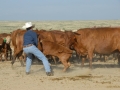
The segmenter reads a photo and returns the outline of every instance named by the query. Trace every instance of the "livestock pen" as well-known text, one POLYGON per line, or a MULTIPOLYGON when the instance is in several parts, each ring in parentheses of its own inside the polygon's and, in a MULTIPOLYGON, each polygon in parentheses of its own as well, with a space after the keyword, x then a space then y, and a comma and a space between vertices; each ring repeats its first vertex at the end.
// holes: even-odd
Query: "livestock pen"
MULTIPOLYGON (((51 66, 54 72, 54 76, 48 77, 45 74, 43 66, 41 62, 37 64, 35 63, 33 63, 33 65, 31 69, 31 73, 30 75, 26 75, 25 72, 25 67, 21 67, 19 62, 18 59, 12 68, 11 65, 11 61, 6 61, 0 62, 0 86, 1 84, 0 90, 10 90, 8 89, 15 90, 22 90, 20 89, 27 90, 38 90, 38 88, 42 90, 62 90, 60 89, 69 90, 80 90, 78 89, 88 90, 92 89, 92 90, 96 89, 101 90, 111 90, 109 89, 115 90, 119 90, 120 88, 120 69, 118 65, 117 66, 117 61, 113 62, 112 55, 108 58, 110 59, 106 62, 103 62, 99 60, 99 56, 97 56, 95 62, 93 62, 93 69, 91 70, 87 67, 89 67, 87 60, 84 67, 85 68, 80 68, 80 64, 78 64, 75 57, 71 58, 74 59, 74 62, 71 62, 71 66, 64 74, 62 71, 63 65, 59 63, 57 65, 53 64, 51 64, 51 66)), ((93 27, 106 27, 104 26, 119 27, 120 25, 120 20, 113 20, 109 21, 105 20, 106 21, 98 20, 96 21, 33 21, 33 22, 40 31, 40 29, 51 30, 49 29, 53 30, 57 29, 58 30, 64 29, 65 30, 75 30, 80 28, 93 27)), ((9 33, 17 29, 21 28, 21 26, 27 21, 0 21, 0 33, 9 33)))

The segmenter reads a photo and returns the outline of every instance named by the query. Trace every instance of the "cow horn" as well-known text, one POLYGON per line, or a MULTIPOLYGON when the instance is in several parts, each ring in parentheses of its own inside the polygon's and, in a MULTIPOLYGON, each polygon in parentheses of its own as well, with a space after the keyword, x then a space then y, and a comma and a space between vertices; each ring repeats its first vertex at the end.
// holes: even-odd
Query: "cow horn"
POLYGON ((60 31, 64 32, 66 31, 62 29, 60 31))
POLYGON ((72 30, 72 32, 76 32, 78 30, 72 30))

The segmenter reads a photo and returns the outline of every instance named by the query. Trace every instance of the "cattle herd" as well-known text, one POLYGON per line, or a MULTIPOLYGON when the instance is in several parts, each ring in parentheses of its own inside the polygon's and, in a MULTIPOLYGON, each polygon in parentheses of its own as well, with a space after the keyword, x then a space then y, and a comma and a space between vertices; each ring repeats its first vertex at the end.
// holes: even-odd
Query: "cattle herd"
MULTIPOLYGON (((47 57, 51 57, 56 63, 56 57, 58 58, 60 62, 64 65, 64 67, 63 71, 66 71, 70 66, 70 58, 72 57, 73 53, 73 51, 77 58, 78 56, 78 63, 80 58, 81 60, 81 65, 83 68, 84 64, 84 62, 87 58, 89 62, 89 68, 92 68, 92 64, 93 58, 96 54, 103 55, 117 54, 118 64, 119 66, 120 64, 120 54, 119 56, 120 48, 120 28, 118 27, 94 27, 92 28, 84 28, 72 31, 72 30, 67 31, 55 30, 33 30, 37 33, 38 37, 38 47, 46 56, 47 57)), ((12 66, 17 58, 20 60, 22 66, 24 66, 25 59, 26 55, 23 52, 23 36, 26 31, 27 30, 25 30, 17 29, 10 33, 12 34, 2 33, 0 35, 0 58, 1 62, 4 58, 4 60, 8 60, 8 55, 11 62, 12 66)))

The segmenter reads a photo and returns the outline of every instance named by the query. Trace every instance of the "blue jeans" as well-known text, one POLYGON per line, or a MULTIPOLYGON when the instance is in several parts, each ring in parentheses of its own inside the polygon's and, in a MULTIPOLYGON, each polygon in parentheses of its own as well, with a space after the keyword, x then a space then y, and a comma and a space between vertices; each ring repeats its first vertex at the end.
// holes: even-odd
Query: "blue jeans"
POLYGON ((46 72, 51 72, 50 65, 46 57, 45 56, 36 46, 32 45, 32 46, 24 48, 23 49, 24 53, 28 54, 27 55, 26 64, 26 72, 30 72, 30 68, 32 63, 32 57, 33 59, 32 54, 38 58, 38 59, 42 61, 46 72))

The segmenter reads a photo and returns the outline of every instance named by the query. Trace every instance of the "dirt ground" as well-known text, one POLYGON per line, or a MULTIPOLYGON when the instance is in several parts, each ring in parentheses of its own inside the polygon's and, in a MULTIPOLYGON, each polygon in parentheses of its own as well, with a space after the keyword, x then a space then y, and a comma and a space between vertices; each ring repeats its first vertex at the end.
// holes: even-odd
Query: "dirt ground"
POLYGON ((88 69, 88 63, 85 63, 85 67, 84 68, 80 68, 80 64, 76 63, 76 62, 71 64, 71 67, 66 71, 68 72, 64 73, 62 72, 63 66, 62 64, 58 64, 56 65, 52 64, 51 66, 54 72, 54 76, 46 76, 43 65, 41 64, 33 64, 31 68, 31 73, 30 75, 26 75, 25 72, 25 67, 21 67, 19 61, 16 61, 13 67, 12 67, 10 63, 12 61, 8 61, 0 62, 0 90, 120 90, 120 69, 117 64, 117 60, 114 64, 114 60, 110 60, 106 62, 102 62, 96 61, 98 62, 93 62, 93 68, 92 70, 88 69))

